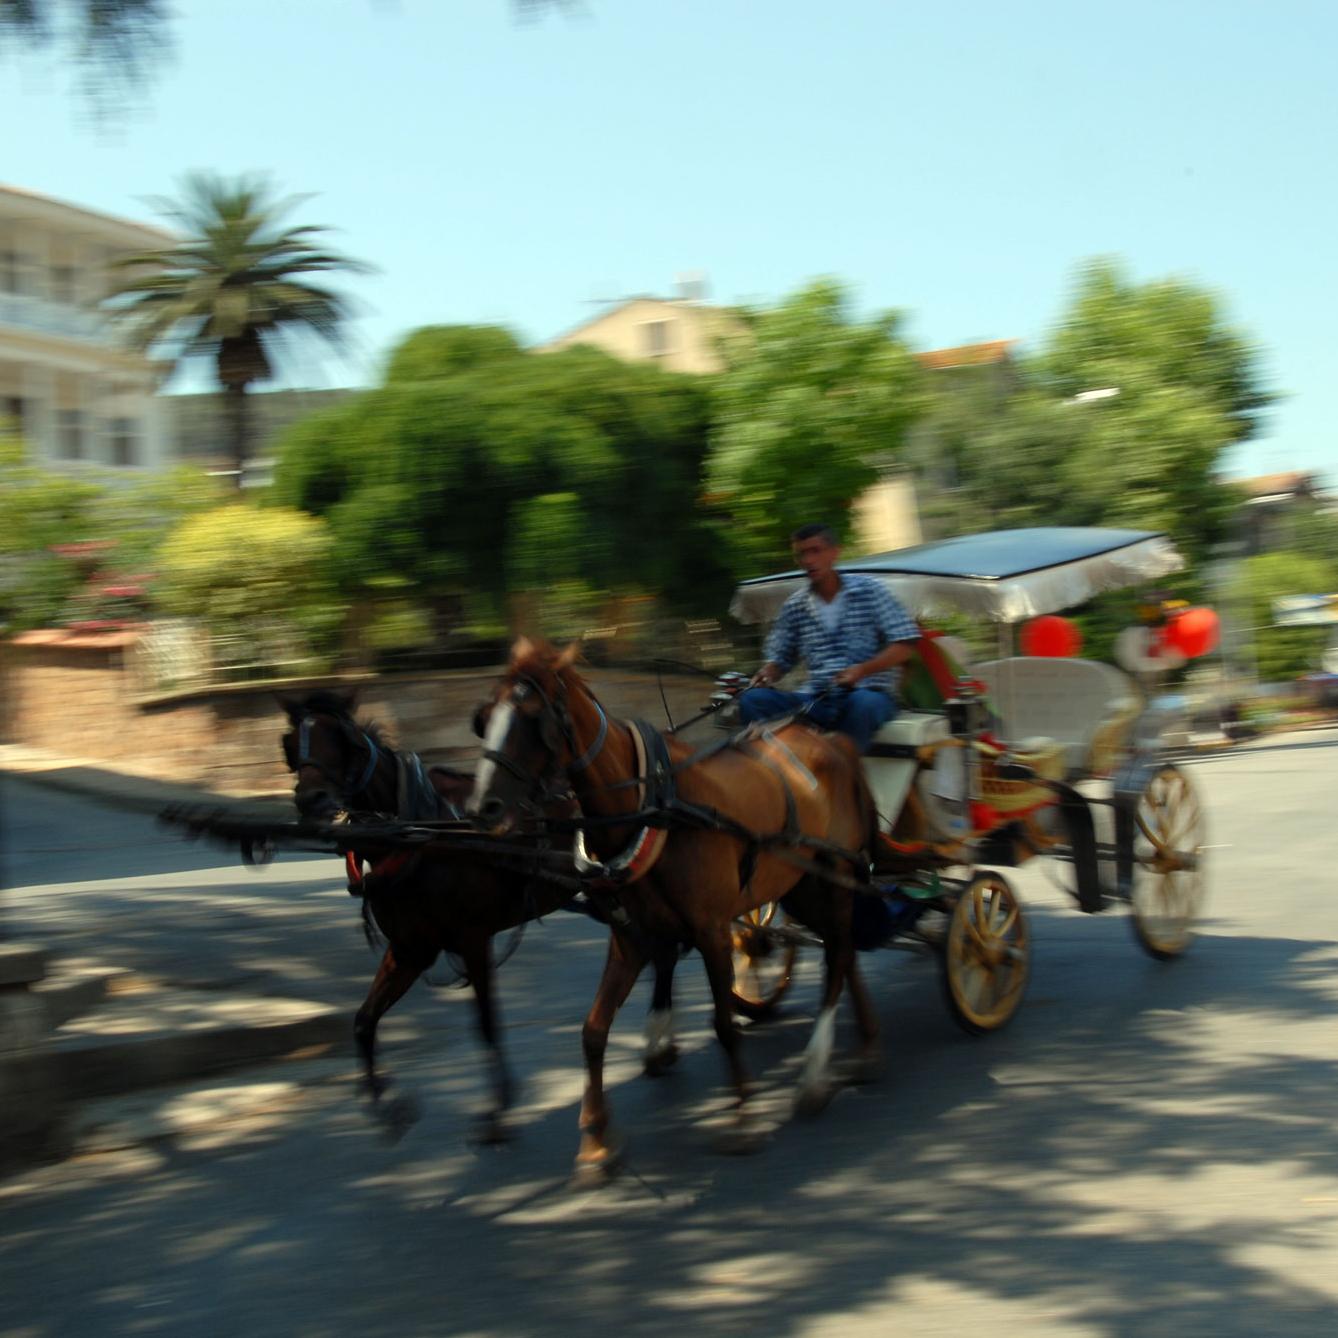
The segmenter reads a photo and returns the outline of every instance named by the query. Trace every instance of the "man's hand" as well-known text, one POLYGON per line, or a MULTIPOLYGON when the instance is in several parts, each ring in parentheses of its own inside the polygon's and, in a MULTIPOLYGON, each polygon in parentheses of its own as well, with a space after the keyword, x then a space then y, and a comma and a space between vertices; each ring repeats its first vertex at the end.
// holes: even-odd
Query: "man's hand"
POLYGON ((845 667, 833 676, 832 682, 834 686, 847 689, 854 689, 865 675, 864 667, 859 665, 845 667))
POLYGON ((783 675, 779 667, 772 662, 768 662, 757 671, 749 683, 748 687, 765 687, 770 686, 779 680, 783 675))

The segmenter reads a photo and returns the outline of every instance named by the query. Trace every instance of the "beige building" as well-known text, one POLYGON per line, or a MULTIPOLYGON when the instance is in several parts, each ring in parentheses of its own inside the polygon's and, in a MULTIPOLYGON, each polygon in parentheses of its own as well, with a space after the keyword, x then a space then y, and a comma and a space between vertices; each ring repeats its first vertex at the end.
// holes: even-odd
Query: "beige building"
POLYGON ((671 371, 699 374, 721 371, 724 363, 719 350, 721 342, 744 333, 743 323, 728 310, 687 299, 674 300, 649 297, 633 297, 621 302, 591 320, 535 349, 539 352, 551 352, 579 345, 595 346, 622 360, 655 362, 671 371))
POLYGON ((14 188, 0 185, 0 417, 17 420, 35 459, 46 465, 148 469, 163 464, 168 454, 157 394, 164 368, 121 347, 98 308, 116 280, 111 265, 118 257, 161 247, 173 239, 166 232, 14 188))

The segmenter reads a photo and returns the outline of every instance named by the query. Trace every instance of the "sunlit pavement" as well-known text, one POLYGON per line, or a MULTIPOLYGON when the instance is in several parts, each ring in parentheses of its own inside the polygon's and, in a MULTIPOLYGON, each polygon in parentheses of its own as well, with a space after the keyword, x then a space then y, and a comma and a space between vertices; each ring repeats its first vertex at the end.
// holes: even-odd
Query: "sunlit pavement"
MULTIPOLYGON (((817 961, 809 960, 786 1019, 749 1035, 746 1050, 774 1136, 756 1157, 724 1158, 713 1147, 725 1094, 695 958, 678 973, 686 1055, 675 1074, 655 1084, 638 1076, 638 1040, 648 987, 641 985, 614 1032, 609 1075, 616 1119, 628 1142, 628 1171, 596 1194, 567 1188, 580 1087, 578 1027, 599 971, 603 943, 595 925, 563 915, 530 929, 502 977, 508 1048, 525 1085, 512 1146, 476 1151, 467 1134, 484 1092, 466 995, 419 985, 383 1026, 387 1065, 422 1100, 423 1118, 397 1146, 384 1143, 359 1108, 346 1058, 312 1058, 84 1111, 85 1149, 77 1159, 12 1178, 0 1187, 0 1334, 525 1334, 598 1329, 742 1333, 1265 1334, 1329 1334, 1338 1313, 1338 1025, 1338 914, 1331 863, 1338 732, 1283 736, 1189 763, 1209 809, 1213 889, 1200 939, 1183 961, 1161 964, 1142 955, 1121 912, 1087 918, 1068 908, 1038 866, 1017 875, 1033 917, 1034 971, 1027 1002, 1008 1032, 973 1042, 957 1033, 941 1002, 933 964, 886 952, 862 958, 885 1028, 888 1071, 880 1085, 843 1092, 818 1120, 790 1122, 787 1102, 815 1000, 817 961)), ((375 965, 335 861, 289 860, 253 876, 211 849, 184 845, 146 819, 6 781, 3 916, 9 932, 182 984, 305 998, 355 1009, 375 965)))

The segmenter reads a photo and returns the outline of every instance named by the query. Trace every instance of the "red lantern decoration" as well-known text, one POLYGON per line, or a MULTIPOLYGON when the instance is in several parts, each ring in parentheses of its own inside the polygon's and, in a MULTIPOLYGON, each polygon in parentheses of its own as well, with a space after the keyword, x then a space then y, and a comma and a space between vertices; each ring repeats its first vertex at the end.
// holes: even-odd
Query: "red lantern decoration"
POLYGON ((1045 615, 1033 619, 1024 625, 1021 632, 1020 643, 1023 654, 1030 657, 1066 657, 1076 655, 1082 644, 1081 633, 1076 625, 1067 619, 1054 615, 1045 615))
POLYGON ((1189 659, 1197 658, 1210 652, 1217 646, 1220 634, 1220 620, 1214 611, 1205 607, 1192 607, 1173 615, 1168 621, 1164 630, 1164 638, 1167 645, 1189 659))

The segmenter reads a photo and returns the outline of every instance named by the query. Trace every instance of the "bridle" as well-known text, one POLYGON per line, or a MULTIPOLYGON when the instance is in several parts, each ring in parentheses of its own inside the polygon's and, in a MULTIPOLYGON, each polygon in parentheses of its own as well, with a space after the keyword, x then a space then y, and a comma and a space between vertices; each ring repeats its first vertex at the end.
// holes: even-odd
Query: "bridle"
POLYGON ((485 746, 482 756, 527 787, 523 802, 543 807, 566 796, 566 781, 590 767, 602 751, 608 736, 608 717, 598 701, 591 698, 599 717, 599 729, 591 745, 578 757, 574 725, 567 702, 565 686, 558 680, 558 693, 551 698, 536 679, 528 675, 516 675, 509 699, 517 713, 535 721, 547 761, 545 768, 538 773, 530 773, 512 758, 499 750, 485 746), (533 695, 540 703, 538 714, 532 716, 520 709, 533 695), (563 765, 563 745, 573 760, 563 765))
POLYGON ((381 756, 381 750, 367 730, 360 730, 350 721, 334 716, 328 717, 337 721, 346 740, 355 748, 361 743, 367 750, 367 759, 360 769, 356 758, 351 760, 343 777, 335 775, 312 756, 310 748, 311 728, 317 714, 310 713, 303 716, 297 726, 297 747, 292 770, 298 777, 303 769, 314 770, 334 788, 339 798, 346 802, 366 793, 371 783, 381 756))

